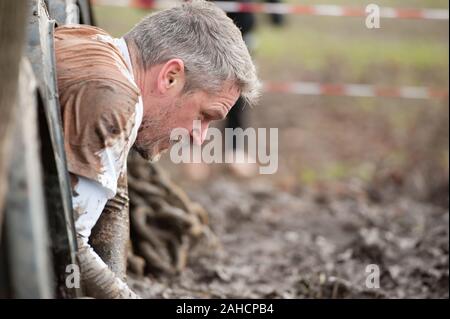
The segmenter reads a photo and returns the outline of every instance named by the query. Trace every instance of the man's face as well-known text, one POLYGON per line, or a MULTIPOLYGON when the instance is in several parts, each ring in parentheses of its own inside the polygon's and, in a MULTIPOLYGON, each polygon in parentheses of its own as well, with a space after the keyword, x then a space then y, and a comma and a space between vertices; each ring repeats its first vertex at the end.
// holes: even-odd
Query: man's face
POLYGON ((190 133, 192 142, 199 145, 204 141, 208 127, 212 121, 224 119, 229 111, 236 102, 239 97, 239 90, 227 82, 220 93, 212 95, 202 91, 197 91, 185 94, 181 93, 174 96, 170 94, 156 98, 154 94, 147 95, 143 94, 144 113, 143 118, 134 147, 145 159, 152 161, 158 160, 161 154, 169 149, 174 142, 170 140, 170 135, 172 130, 178 128, 187 129, 190 133), (193 131, 193 120, 201 120, 201 132, 193 131))

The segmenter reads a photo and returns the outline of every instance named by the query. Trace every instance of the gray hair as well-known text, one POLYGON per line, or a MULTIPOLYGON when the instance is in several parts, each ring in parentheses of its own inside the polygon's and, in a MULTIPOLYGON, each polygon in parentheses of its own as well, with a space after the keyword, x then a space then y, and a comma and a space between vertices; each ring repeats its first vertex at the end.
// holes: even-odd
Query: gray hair
POLYGON ((200 89, 212 93, 219 93, 226 81, 233 81, 240 90, 242 99, 250 105, 255 104, 259 95, 260 85, 256 74, 256 70, 244 41, 241 33, 231 19, 226 16, 225 12, 212 3, 201 0, 194 0, 175 7, 154 13, 146 17, 124 36, 127 41, 131 40, 141 54, 141 62, 146 69, 152 66, 166 62, 176 57, 184 61, 186 77, 185 93, 200 89))

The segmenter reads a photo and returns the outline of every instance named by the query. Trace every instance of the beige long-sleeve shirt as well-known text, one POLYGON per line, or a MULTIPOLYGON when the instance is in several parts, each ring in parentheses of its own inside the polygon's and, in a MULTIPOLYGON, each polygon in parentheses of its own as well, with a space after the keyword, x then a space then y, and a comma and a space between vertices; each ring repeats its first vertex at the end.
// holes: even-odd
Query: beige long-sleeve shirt
POLYGON ((58 86, 64 135, 64 140, 69 172, 76 177, 73 186, 73 202, 76 215, 75 222, 77 233, 87 240, 107 201, 115 196, 120 198, 122 202, 127 199, 126 190, 126 164, 128 153, 135 141, 138 129, 142 120, 142 102, 139 89, 134 82, 132 68, 127 46, 124 40, 112 38, 105 31, 91 26, 71 25, 57 28, 55 32, 55 49, 57 64, 58 86))

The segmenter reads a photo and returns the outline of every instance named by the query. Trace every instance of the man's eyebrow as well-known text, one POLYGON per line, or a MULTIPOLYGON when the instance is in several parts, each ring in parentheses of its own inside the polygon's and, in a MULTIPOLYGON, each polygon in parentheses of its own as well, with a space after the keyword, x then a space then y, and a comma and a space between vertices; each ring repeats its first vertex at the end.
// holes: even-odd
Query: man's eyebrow
POLYGON ((205 112, 208 116, 216 120, 221 120, 225 119, 228 112, 224 112, 225 108, 219 108, 221 109, 216 109, 205 112))

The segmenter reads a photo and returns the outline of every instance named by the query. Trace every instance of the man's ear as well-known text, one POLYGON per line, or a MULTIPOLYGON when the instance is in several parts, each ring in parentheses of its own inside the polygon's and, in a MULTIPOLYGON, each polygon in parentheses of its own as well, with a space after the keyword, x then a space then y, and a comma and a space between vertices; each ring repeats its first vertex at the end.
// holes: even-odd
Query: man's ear
POLYGON ((160 70, 158 77, 158 88, 161 93, 166 93, 169 91, 175 93, 173 94, 178 94, 183 89, 185 82, 185 73, 184 62, 180 59, 171 59, 165 63, 160 70))

